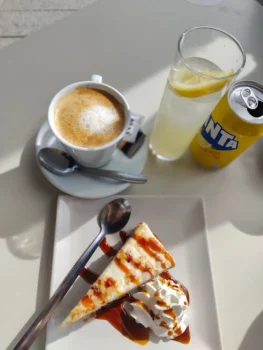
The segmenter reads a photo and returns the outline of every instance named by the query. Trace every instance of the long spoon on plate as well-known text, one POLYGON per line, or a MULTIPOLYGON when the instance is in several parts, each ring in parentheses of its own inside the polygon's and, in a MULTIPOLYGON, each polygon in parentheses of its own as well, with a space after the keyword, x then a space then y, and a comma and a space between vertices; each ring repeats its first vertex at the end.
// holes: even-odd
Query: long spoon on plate
POLYGON ((87 167, 83 167, 77 164, 75 160, 66 152, 59 149, 53 148, 44 148, 39 151, 38 155, 38 159, 41 165, 45 167, 48 170, 55 174, 63 176, 77 171, 85 171, 89 175, 97 177, 101 177, 113 179, 121 182, 125 182, 137 184, 143 184, 147 182, 147 178, 143 175, 140 174, 126 173, 118 171, 87 167))
POLYGON ((103 239, 108 234, 113 234, 123 229, 129 220, 131 213, 131 207, 127 199, 119 198, 108 203, 102 210, 98 218, 98 222, 100 227, 100 232, 81 256, 66 276, 56 291, 47 304, 30 326, 14 348, 14 350, 27 350, 33 343, 47 323, 66 294, 81 272, 103 239))

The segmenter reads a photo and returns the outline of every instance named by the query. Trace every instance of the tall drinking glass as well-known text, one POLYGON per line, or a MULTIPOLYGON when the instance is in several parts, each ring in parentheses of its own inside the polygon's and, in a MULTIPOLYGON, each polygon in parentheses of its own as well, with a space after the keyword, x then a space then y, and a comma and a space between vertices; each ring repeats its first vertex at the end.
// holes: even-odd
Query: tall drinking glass
POLYGON ((211 27, 204 26, 193 28, 183 33, 179 38, 176 56, 172 64, 152 133, 150 139, 150 148, 155 155, 161 159, 171 161, 179 159, 185 152, 194 136, 205 121, 230 84, 243 68, 245 64, 245 56, 243 48, 237 40, 231 35, 222 30, 211 27))

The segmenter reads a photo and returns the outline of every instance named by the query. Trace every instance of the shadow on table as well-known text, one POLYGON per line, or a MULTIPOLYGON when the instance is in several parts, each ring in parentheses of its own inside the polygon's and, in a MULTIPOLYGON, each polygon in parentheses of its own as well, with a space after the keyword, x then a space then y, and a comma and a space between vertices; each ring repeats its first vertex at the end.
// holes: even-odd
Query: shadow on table
MULTIPOLYGON (((171 187, 176 187, 176 192, 180 195, 203 196, 206 198, 205 210, 208 216, 207 218, 210 227, 216 227, 230 221, 240 231, 250 235, 263 235, 262 209, 260 205, 263 192, 263 139, 248 150, 242 157, 237 160, 240 164, 239 168, 232 165, 220 170, 212 170, 204 169, 194 162, 189 152, 181 159, 172 163, 159 160, 149 152, 148 160, 145 168, 145 172, 148 177, 148 183, 143 186, 143 194, 159 194, 168 195, 172 192, 171 187), (245 199, 242 192, 247 186, 250 190, 247 194, 245 199), (152 188, 151 183, 162 183, 161 187, 152 188), (209 214, 213 211, 213 215, 209 214)), ((134 187, 131 193, 141 194, 140 188, 134 187)), ((131 189, 127 189, 126 193, 130 193, 131 189)))
MULTIPOLYGON (((35 259, 41 257, 36 304, 36 313, 39 312, 41 307, 48 299, 52 258, 52 249, 50 249, 53 238, 56 207, 56 203, 57 191, 45 181, 37 166, 35 159, 34 151, 35 137, 33 137, 27 143, 22 153, 19 167, 17 167, 0 175, 0 186, 1 190, 0 203, 1 210, 0 215, 1 224, 4 230, 2 228, 0 235, 5 238, 10 252, 20 259, 35 259), (43 199, 40 202, 39 198, 43 199)), ((15 344, 14 340, 7 349, 11 349, 15 344)), ((20 270, 16 272, 21 276, 24 272, 20 270)), ((26 282, 27 276, 25 273, 24 279, 26 282)), ((37 344, 41 344, 41 339, 39 339, 37 344)), ((27 325, 31 324, 29 319, 27 325)), ((35 349, 41 348, 38 345, 35 349)), ((22 328, 26 329, 26 326, 22 328)))
POLYGON ((247 350, 251 349, 256 350, 262 350, 263 344, 263 311, 262 311, 253 322, 247 331, 243 339, 241 344, 238 349, 239 350, 247 350))
POLYGON ((34 152, 35 148, 35 135, 27 143, 21 156, 21 160, 19 166, 8 171, 0 175, 0 186, 1 190, 0 203, 1 212, 0 217, 2 228, 0 235, 3 238, 7 238, 7 244, 11 252, 18 257, 22 259, 27 259, 39 257, 42 247, 42 243, 44 232, 50 230, 50 223, 54 222, 55 214, 55 205, 56 197, 58 192, 44 179, 37 165, 34 152), (42 231, 41 237, 36 234, 42 231))
MULTIPOLYGON (((86 322, 78 322, 71 326, 60 329, 58 327, 66 317, 70 311, 87 291, 90 285, 81 278, 78 278, 61 303, 50 322, 49 336, 47 340, 48 344, 53 342, 61 338, 65 337, 71 333, 86 325, 86 322)), ((40 291, 38 292, 38 296, 37 305, 42 305, 41 307, 37 307, 36 311, 21 330, 6 350, 12 350, 18 341, 37 316, 42 309, 45 304, 48 300, 49 291, 45 290, 44 296, 43 300, 40 300, 40 291)), ((104 253, 101 257, 91 263, 89 267, 90 269, 100 275, 109 262, 109 259, 104 253)), ((33 347, 37 350, 44 349, 45 343, 45 331, 43 331, 39 339, 34 343, 33 347)), ((50 265, 52 260, 52 251, 51 253, 51 259, 47 259, 48 257, 46 256, 46 261, 50 261, 50 265)), ((45 265, 45 269, 48 269, 52 266, 45 265)), ((113 247, 116 249, 119 247, 119 244, 113 247)), ((43 274, 40 270, 40 276, 43 276, 43 274)), ((39 282, 39 290, 40 288, 40 280, 39 282)), ((88 322, 91 322, 95 319, 93 319, 88 322)), ((47 282, 49 290, 49 281, 48 284, 47 282)))

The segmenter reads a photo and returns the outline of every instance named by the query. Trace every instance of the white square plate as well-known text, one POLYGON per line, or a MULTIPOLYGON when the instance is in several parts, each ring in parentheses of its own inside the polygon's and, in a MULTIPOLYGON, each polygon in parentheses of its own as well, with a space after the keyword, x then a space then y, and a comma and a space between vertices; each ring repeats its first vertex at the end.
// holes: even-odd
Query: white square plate
MULTIPOLYGON (((221 350, 221 345, 210 264, 207 240, 203 202, 200 198, 192 197, 184 197, 126 196, 132 205, 132 215, 126 230, 131 230, 140 220, 148 223, 151 229, 158 234, 168 250, 172 253, 176 260, 176 267, 171 270, 172 275, 186 286, 190 293, 191 319, 190 327, 191 341, 189 345, 184 345, 174 341, 157 343, 150 341, 142 348, 151 350, 159 348, 165 349, 210 350, 221 350)), ((83 251, 98 232, 96 217, 101 208, 108 202, 109 198, 90 201, 82 200, 60 195, 58 202, 51 286, 51 295, 55 291, 60 282, 83 251)), ((123 336, 108 323, 102 320, 94 320, 86 325, 83 321, 62 330, 57 329, 60 323, 88 288, 86 283, 80 277, 73 286, 48 325, 46 350, 85 350, 89 349, 126 350, 140 349, 140 345, 134 343, 123 336)), ((107 259, 98 248, 88 266, 99 274, 107 264, 107 259)), ((118 238, 117 234, 109 238, 109 243, 115 243, 118 238)))

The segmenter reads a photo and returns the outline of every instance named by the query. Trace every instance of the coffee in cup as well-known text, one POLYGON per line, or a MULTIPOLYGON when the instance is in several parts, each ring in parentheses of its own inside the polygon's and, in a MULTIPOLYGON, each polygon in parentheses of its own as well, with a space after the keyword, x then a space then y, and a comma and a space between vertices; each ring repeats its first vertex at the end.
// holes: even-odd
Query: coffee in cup
POLYGON ((111 160, 118 143, 123 138, 127 131, 130 123, 132 114, 128 103, 123 95, 113 87, 104 83, 102 77, 98 75, 93 75, 89 81, 82 81, 71 84, 65 87, 54 96, 48 108, 48 119, 51 130, 60 142, 65 150, 75 159, 77 163, 83 166, 94 167, 100 167, 106 164, 111 160))
POLYGON ((80 86, 68 92, 59 98, 55 107, 54 114, 54 120, 57 131, 61 136, 64 139, 71 144, 76 146, 89 148, 102 146, 112 141, 118 137, 124 129, 125 119, 123 108, 119 102, 111 95, 105 91, 84 86, 80 86))

